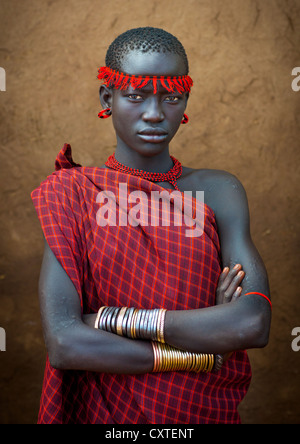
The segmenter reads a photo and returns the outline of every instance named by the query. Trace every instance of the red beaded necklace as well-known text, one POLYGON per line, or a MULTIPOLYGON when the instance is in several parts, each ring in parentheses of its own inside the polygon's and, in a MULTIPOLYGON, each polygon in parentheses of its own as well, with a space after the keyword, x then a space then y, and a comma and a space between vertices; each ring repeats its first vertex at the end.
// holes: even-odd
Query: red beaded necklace
POLYGON ((176 190, 180 191, 177 185, 177 179, 181 176, 182 172, 182 166, 180 162, 172 156, 170 156, 174 164, 172 168, 166 173, 155 173, 128 167, 122 164, 116 160, 114 152, 108 159, 105 163, 105 165, 113 169, 129 174, 141 177, 147 180, 155 182, 162 182, 166 181, 172 184, 176 190))

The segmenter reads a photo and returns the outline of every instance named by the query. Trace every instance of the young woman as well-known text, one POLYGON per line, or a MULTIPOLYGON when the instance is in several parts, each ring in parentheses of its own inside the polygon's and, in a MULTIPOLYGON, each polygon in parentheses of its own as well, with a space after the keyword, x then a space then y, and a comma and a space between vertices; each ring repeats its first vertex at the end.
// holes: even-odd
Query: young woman
POLYGON ((40 301, 45 340, 48 352, 39 419, 39 423, 146 423, 153 424, 240 423, 237 407, 249 388, 251 370, 245 349, 263 347, 268 343, 271 314, 268 281, 265 267, 250 237, 248 204, 245 192, 237 178, 224 171, 187 168, 169 154, 169 145, 181 124, 189 121, 185 112, 192 84, 185 50, 174 36, 160 29, 147 27, 130 30, 118 37, 108 48, 105 67, 99 69, 101 104, 103 108, 98 117, 111 117, 116 134, 116 149, 101 168, 82 167, 72 161, 70 146, 66 144, 56 160, 56 171, 33 192, 32 196, 45 236, 45 250, 40 279, 40 301), (191 206, 192 221, 201 231, 187 235, 187 226, 174 222, 181 203, 181 215, 191 206), (163 191, 170 197, 166 211, 158 211, 158 219, 150 219, 154 212, 152 197, 163 191), (198 190, 204 191, 204 203, 197 199, 198 190))

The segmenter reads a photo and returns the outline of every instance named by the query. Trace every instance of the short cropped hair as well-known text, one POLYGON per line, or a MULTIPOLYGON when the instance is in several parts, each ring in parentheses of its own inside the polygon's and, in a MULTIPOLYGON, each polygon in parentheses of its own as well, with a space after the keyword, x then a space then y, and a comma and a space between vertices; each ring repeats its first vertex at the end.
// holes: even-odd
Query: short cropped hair
POLYGON ((141 27, 128 30, 120 35, 112 42, 107 51, 105 60, 106 66, 116 70, 121 71, 121 66, 124 56, 131 51, 136 50, 146 53, 149 52, 167 52, 181 56, 186 66, 186 75, 189 71, 189 65, 185 49, 179 40, 172 34, 160 28, 146 27, 141 27))

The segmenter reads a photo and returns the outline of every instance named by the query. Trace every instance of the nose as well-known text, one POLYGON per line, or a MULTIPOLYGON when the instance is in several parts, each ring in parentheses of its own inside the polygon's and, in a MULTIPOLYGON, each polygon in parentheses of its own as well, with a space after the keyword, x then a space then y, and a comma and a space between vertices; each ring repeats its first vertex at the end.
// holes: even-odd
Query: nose
POLYGON ((164 114, 161 108, 161 105, 157 97, 151 97, 146 100, 145 105, 145 109, 143 115, 143 120, 149 122, 153 123, 160 122, 164 120, 164 114))

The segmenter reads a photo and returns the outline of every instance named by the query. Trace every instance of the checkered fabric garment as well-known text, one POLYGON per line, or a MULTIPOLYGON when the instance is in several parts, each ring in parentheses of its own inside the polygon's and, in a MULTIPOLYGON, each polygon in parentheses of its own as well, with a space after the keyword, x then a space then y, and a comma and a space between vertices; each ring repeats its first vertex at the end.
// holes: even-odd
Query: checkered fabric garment
MULTIPOLYGON (((32 192, 32 198, 46 238, 50 247, 74 284, 80 297, 83 313, 95 313, 102 305, 135 307, 148 309, 161 307, 171 310, 195 309, 214 305, 217 282, 220 274, 220 248, 213 211, 206 204, 201 205, 204 212, 204 231, 202 236, 190 237, 185 235, 186 226, 141 226, 98 226, 97 215, 100 205, 96 200, 99 192, 105 190, 112 191, 118 199, 118 183, 127 183, 128 191, 141 190, 147 193, 164 190, 158 185, 138 177, 103 168, 82 167, 72 161, 70 145, 66 143, 56 159, 56 171, 32 192)), ((38 423, 48 423, 163 424, 240 423, 240 418, 236 408, 247 392, 251 377, 250 365, 245 350, 233 354, 219 373, 201 374, 182 372, 152 373, 141 375, 116 375, 83 371, 63 371, 52 368, 47 358, 38 423)))

